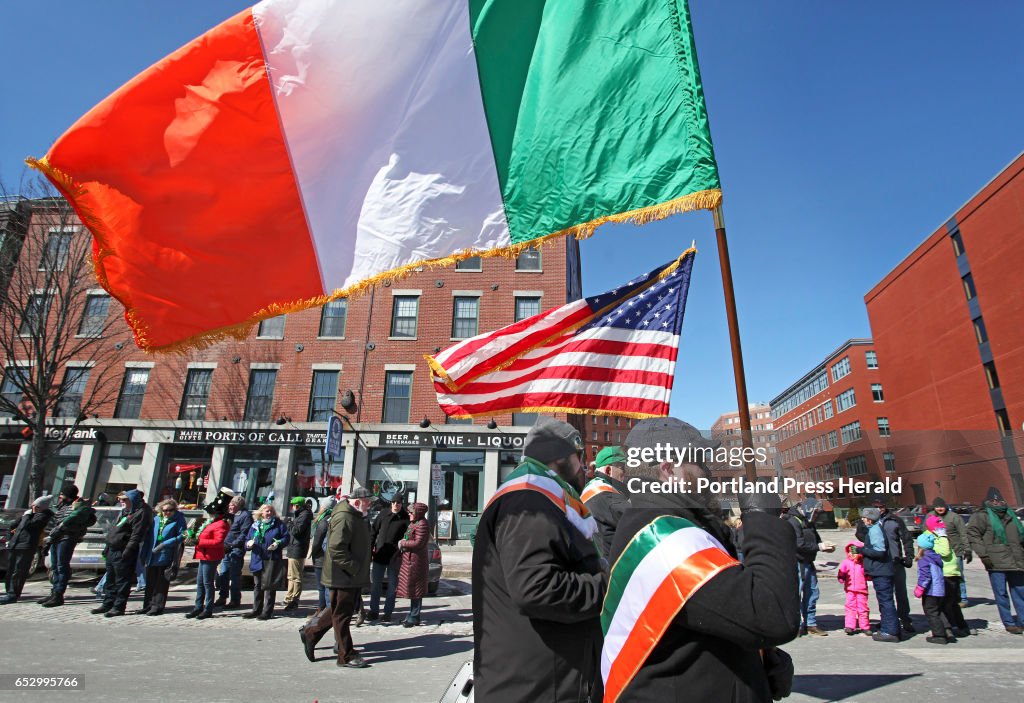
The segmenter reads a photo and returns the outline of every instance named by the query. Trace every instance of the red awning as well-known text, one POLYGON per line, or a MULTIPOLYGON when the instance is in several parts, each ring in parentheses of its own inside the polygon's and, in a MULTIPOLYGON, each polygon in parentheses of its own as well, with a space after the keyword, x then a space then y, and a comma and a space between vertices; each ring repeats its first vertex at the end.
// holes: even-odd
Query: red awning
POLYGON ((201 471, 205 469, 205 464, 186 463, 171 464, 171 472, 177 474, 196 471, 201 471))

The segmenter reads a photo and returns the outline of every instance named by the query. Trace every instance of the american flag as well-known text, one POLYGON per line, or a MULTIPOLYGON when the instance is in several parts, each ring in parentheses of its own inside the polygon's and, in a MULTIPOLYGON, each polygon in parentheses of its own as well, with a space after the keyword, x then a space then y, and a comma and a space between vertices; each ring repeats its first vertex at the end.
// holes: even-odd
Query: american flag
POLYGON ((471 417, 520 412, 603 413, 641 418, 667 416, 695 248, 689 249, 676 260, 605 293, 566 304, 489 333, 467 339, 428 359, 440 407, 450 417, 471 417))

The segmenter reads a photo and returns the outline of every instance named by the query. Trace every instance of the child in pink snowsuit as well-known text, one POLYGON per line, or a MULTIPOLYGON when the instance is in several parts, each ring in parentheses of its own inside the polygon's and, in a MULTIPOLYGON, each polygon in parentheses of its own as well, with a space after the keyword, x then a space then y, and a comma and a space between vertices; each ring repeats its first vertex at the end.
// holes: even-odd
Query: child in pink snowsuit
POLYGON ((837 577, 842 584, 846 593, 845 614, 845 631, 847 635, 853 635, 859 632, 869 633, 869 612, 867 579, 862 562, 863 558, 861 554, 851 554, 851 547, 862 547, 863 543, 857 540, 853 540, 846 547, 847 558, 840 564, 837 577))

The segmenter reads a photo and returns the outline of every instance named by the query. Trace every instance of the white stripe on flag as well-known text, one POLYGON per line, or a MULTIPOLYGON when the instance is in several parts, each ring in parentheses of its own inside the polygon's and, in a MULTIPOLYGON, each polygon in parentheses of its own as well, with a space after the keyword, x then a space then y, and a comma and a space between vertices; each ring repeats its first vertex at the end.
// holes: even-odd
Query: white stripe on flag
POLYGON ((643 558, 630 577, 626 591, 621 598, 605 637, 601 660, 602 679, 607 680, 612 660, 610 653, 621 651, 637 620, 657 589, 671 572, 698 551, 713 547, 725 550, 720 543, 702 529, 695 527, 679 529, 663 540, 643 558))
POLYGON ((303 201, 326 292, 354 284, 365 278, 424 259, 439 258, 466 248, 487 249, 511 245, 480 88, 466 0, 344 0, 264 0, 253 8, 284 133, 303 201))
POLYGON ((536 374, 540 370, 555 367, 587 367, 613 369, 625 371, 641 371, 647 373, 655 373, 672 374, 673 364, 671 360, 652 357, 603 354, 581 351, 558 354, 547 359, 540 365, 535 365, 524 369, 490 372, 474 382, 501 383, 536 374))
POLYGON ((460 405, 469 405, 494 401, 522 393, 551 393, 639 398, 663 402, 668 402, 671 390, 664 387, 634 383, 610 383, 602 381, 584 381, 560 378, 548 378, 544 379, 529 380, 517 385, 490 393, 465 393, 439 394, 440 404, 452 403, 460 405))

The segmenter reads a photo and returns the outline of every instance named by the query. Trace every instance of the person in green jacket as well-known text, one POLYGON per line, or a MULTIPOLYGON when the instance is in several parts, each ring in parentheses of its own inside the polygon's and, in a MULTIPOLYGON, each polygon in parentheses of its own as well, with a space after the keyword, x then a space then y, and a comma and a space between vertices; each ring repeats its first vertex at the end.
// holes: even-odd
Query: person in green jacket
POLYGON ((339 500, 331 514, 326 553, 321 575, 321 584, 330 590, 330 604, 316 615, 299 631, 308 661, 315 661, 315 646, 332 626, 338 647, 337 665, 352 668, 365 668, 369 665, 355 650, 350 631, 351 621, 361 597, 362 589, 370 585, 370 533, 365 517, 371 505, 371 495, 365 488, 355 488, 351 494, 339 500))
POLYGON ((1024 528, 1015 513, 1007 508, 1007 504, 998 488, 990 487, 983 505, 983 509, 974 513, 967 526, 967 533, 971 548, 978 556, 987 570, 1000 617, 1007 631, 1012 634, 1024 634, 1024 544, 1024 528), (1011 608, 1011 603, 1016 613, 1016 618, 1011 608))

